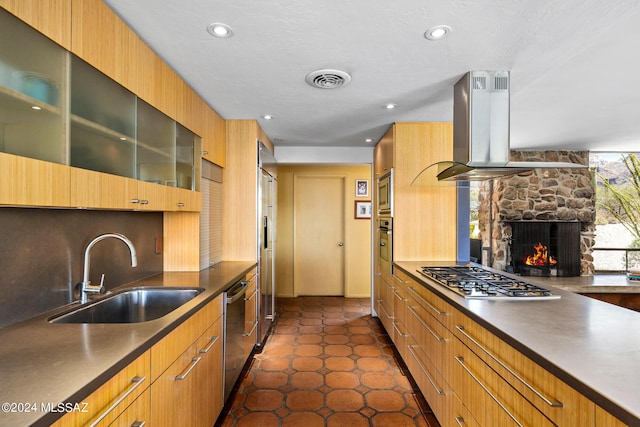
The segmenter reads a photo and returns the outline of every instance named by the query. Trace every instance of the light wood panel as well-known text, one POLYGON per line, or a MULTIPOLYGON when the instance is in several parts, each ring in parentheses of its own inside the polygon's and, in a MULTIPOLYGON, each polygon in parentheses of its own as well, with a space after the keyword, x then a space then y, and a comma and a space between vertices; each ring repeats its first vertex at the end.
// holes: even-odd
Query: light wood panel
POLYGON ((600 407, 596 405, 595 416, 595 427, 623 427, 627 425, 613 416, 609 413, 600 407))
POLYGON ((200 250, 199 239, 200 216, 198 212, 164 212, 163 231, 164 238, 163 265, 164 271, 197 271, 200 269, 199 262, 199 254, 200 250))
POLYGON ((0 205, 33 206, 49 206, 66 207, 70 206, 70 171, 68 167, 63 165, 13 155, 5 153, 0 153, 0 171, 2 171, 2 179, 0 179, 0 205))
POLYGON ((71 178, 71 205, 76 207, 106 209, 121 209, 125 210, 136 209, 137 205, 131 201, 137 198, 137 181, 129 178, 77 168, 70 168, 71 178))
POLYGON ((19 18, 52 40, 68 50, 71 48, 71 2, 68 0, 0 0, 0 6, 19 18))
POLYGON ((226 167, 223 173, 223 207, 222 205, 224 231, 222 236, 223 260, 257 260, 257 149, 258 127, 254 120, 230 120, 226 122, 227 127, 226 132, 227 137, 226 150, 226 167))
POLYGON ((205 135, 205 120, 206 110, 209 108, 206 104, 190 86, 182 80, 178 80, 176 86, 176 120, 196 134, 201 136, 205 135))
POLYGON ((185 117, 178 118, 177 111, 179 106, 182 101, 182 88, 187 85, 180 78, 154 51, 141 41, 134 43, 133 48, 137 49, 136 66, 136 81, 135 86, 136 90, 135 94, 167 115, 182 124, 193 132, 199 134, 195 129, 192 129, 184 123, 185 117))
POLYGON ((457 260, 456 226, 456 187, 423 187, 411 186, 411 182, 426 166, 439 161, 452 159, 452 123, 397 123, 392 127, 394 145, 393 149, 394 167, 394 221, 393 228, 394 250, 394 259, 406 261, 421 260, 457 260))
POLYGON ((225 122, 214 110, 207 106, 204 112, 204 124, 205 128, 202 140, 203 148, 203 157, 213 163, 217 164, 218 166, 225 167, 226 163, 225 159, 226 145, 226 126, 225 122))
MULTIPOLYGON (((56 427, 76 427, 85 426, 99 417, 121 396, 136 384, 131 381, 136 377, 145 378, 120 404, 105 416, 99 425, 104 426, 108 425, 113 421, 151 384, 150 377, 150 352, 147 351, 86 398, 81 401, 87 404, 87 412, 74 411, 68 413, 51 426, 56 427)), ((143 416, 148 411, 146 407, 146 411, 141 414, 143 416)))
POLYGON ((71 51, 123 86, 135 93, 138 93, 138 71, 143 65, 143 61, 149 58, 139 58, 143 43, 138 37, 102 0, 72 0, 72 16, 71 51))
MULTIPOLYGON (((150 389, 147 388, 128 408, 109 425, 109 427, 123 427, 142 426, 150 422, 151 416, 151 408, 150 389)), ((102 423, 97 426, 107 425, 102 423)))

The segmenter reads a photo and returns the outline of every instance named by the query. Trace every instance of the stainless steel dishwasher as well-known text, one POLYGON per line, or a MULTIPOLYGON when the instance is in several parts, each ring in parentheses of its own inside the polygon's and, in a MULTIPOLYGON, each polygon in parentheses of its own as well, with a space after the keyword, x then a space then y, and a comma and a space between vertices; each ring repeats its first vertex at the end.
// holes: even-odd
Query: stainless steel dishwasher
POLYGON ((244 357, 245 309, 245 295, 248 283, 247 281, 240 281, 235 284, 224 293, 224 318, 225 322, 223 347, 224 351, 224 403, 227 400, 243 368, 245 362, 244 357))

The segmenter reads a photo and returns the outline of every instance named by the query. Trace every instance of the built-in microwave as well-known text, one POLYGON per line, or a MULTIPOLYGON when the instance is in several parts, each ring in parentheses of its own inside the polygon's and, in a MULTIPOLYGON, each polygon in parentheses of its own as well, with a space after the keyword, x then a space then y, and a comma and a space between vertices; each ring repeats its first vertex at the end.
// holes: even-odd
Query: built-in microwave
POLYGON ((389 172, 377 179, 377 207, 378 215, 385 216, 393 216, 393 168, 389 172))

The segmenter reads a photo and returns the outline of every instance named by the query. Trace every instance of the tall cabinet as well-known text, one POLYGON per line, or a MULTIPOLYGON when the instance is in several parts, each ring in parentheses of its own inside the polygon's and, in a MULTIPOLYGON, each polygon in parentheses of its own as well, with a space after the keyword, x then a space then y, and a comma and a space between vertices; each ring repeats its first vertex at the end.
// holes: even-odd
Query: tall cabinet
MULTIPOLYGON (((453 128, 451 123, 433 122, 403 122, 393 124, 376 146, 374 152, 374 174, 376 179, 393 169, 393 205, 392 232, 393 260, 412 261, 447 261, 456 260, 457 246, 456 247, 457 190, 455 185, 437 186, 412 186, 412 181, 424 168, 436 162, 452 159, 453 143, 452 134, 453 128)), ((395 300, 399 299, 397 289, 397 276, 385 274, 376 255, 373 297, 373 307, 388 333, 393 337, 397 330, 394 325, 395 300)), ((380 219, 374 207, 375 226, 377 227, 380 219)), ((381 244, 376 233, 375 248, 381 244)), ((377 204, 377 195, 374 191, 374 206, 377 204)))

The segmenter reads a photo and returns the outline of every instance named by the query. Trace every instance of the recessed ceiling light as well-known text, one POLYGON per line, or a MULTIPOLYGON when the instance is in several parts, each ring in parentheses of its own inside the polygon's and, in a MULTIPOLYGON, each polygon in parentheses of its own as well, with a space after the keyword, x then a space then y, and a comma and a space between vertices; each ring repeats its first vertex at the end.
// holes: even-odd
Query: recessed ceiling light
POLYGON ((270 120, 274 117, 273 116, 269 114, 264 114, 266 115, 262 115, 261 117, 266 120, 270 120))
POLYGON ((389 109, 389 110, 397 108, 397 104, 389 103, 384 106, 385 109, 389 109))
POLYGON ((369 143, 374 141, 373 140, 372 138, 368 138, 364 140, 366 141, 365 142, 369 143))
POLYGON ((38 106, 35 106, 35 105, 31 107, 33 110, 41 110, 42 108, 38 106))
POLYGON ((233 32, 231 28, 225 24, 219 23, 211 23, 207 28, 208 32, 215 37, 220 38, 229 38, 233 36, 233 32))
POLYGON ((452 30, 449 26, 445 25, 440 25, 432 27, 425 32, 424 37, 430 40, 440 40, 446 38, 452 30))

